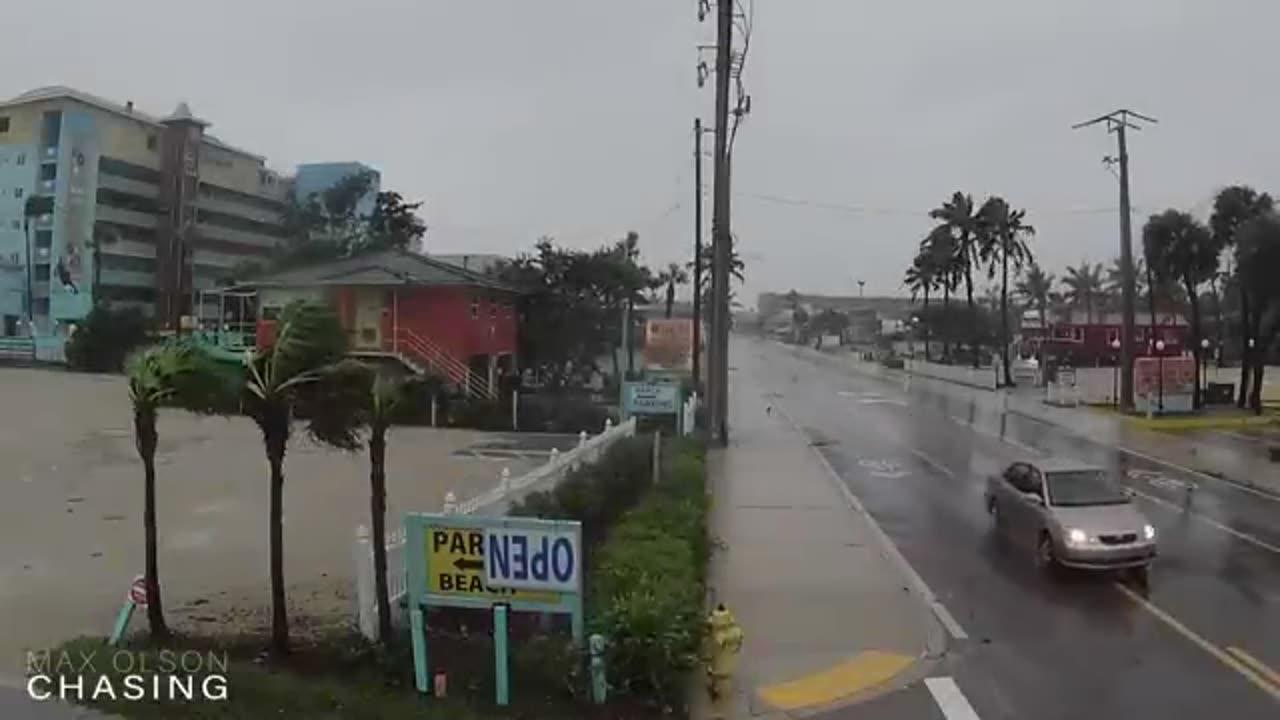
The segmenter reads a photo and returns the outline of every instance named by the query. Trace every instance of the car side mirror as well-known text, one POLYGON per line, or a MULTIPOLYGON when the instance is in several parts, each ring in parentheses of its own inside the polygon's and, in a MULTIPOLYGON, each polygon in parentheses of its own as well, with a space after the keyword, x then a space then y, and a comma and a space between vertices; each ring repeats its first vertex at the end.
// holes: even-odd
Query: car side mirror
POLYGON ((1045 504, 1044 498, 1040 494, 1032 492, 1023 493, 1025 498, 1034 504, 1043 507, 1045 504))

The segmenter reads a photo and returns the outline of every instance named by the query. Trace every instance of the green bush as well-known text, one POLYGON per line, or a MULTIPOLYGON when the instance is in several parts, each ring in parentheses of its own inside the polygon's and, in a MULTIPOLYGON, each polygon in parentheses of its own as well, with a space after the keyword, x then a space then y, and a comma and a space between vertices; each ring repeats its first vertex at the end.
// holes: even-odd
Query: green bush
POLYGON ((698 665, 704 627, 703 610, 705 567, 708 559, 707 518, 709 503, 705 490, 705 472, 701 447, 684 440, 667 445, 672 458, 658 485, 612 529, 590 566, 589 622, 592 629, 608 638, 607 664, 611 683, 617 692, 667 707, 678 707, 683 701, 690 671, 698 665))
POLYGON ((106 305, 100 304, 95 306, 78 326, 68 342, 65 351, 68 365, 73 369, 91 372, 118 372, 123 370, 125 360, 132 351, 149 342, 149 322, 138 308, 113 309, 106 305))

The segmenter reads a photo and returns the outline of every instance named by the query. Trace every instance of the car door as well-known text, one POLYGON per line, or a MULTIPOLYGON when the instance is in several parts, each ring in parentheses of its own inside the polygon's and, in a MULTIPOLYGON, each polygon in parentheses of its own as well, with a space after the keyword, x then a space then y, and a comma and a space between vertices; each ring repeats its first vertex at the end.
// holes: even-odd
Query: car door
POLYGON ((1035 500, 1037 485, 1034 480, 1036 471, 1029 463, 1019 462, 1010 466, 1008 479, 1009 491, 1008 513, 1009 519, 1009 532, 1018 544, 1031 544, 1038 525, 1040 507, 1035 500))
POLYGON ((1038 545, 1040 533, 1044 525, 1044 516, 1047 511, 1044 490, 1044 478, 1040 469, 1030 464, 1024 464, 1025 471, 1021 479, 1019 513, 1019 536, 1030 548, 1038 545))
POLYGON ((993 498, 997 506, 1003 531, 1011 535, 1016 535, 1018 526, 1020 522, 1019 516, 1023 514, 1019 477, 1022 472, 1022 463, 1013 463, 1004 470, 999 477, 997 482, 993 483, 993 498))

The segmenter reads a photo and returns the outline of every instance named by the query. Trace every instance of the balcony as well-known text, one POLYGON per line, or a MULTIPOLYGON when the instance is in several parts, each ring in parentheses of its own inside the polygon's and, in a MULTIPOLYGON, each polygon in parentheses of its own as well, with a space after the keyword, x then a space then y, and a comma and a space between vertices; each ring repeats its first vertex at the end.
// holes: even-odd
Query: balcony
POLYGON ((131 271, 112 269, 101 269, 100 280, 102 285, 129 287, 154 287, 156 283, 154 272, 131 271))
POLYGON ((100 173, 98 179, 98 187, 147 198, 158 198, 160 189, 156 185, 113 175, 100 173))
POLYGON ((99 204, 95 206, 96 220, 146 228, 157 228, 158 218, 153 214, 128 210, 112 206, 99 204))
POLYGON ((207 223, 198 223, 195 228, 201 238, 237 243, 242 245, 265 248, 274 248, 282 241, 277 238, 267 235, 233 229, 207 223))
POLYGON ((278 224, 282 221, 280 213, 246 203, 241 203, 200 194, 195 204, 198 209, 231 215, 269 224, 278 224))

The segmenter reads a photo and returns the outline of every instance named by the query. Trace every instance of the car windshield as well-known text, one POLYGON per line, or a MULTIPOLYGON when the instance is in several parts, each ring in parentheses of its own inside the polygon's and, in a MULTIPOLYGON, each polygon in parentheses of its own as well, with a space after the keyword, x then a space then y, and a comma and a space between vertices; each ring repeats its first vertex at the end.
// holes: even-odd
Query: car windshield
POLYGON ((1100 470, 1078 470, 1048 473, 1046 482, 1050 503, 1057 506, 1082 506, 1120 504, 1130 502, 1121 487, 1100 470))

